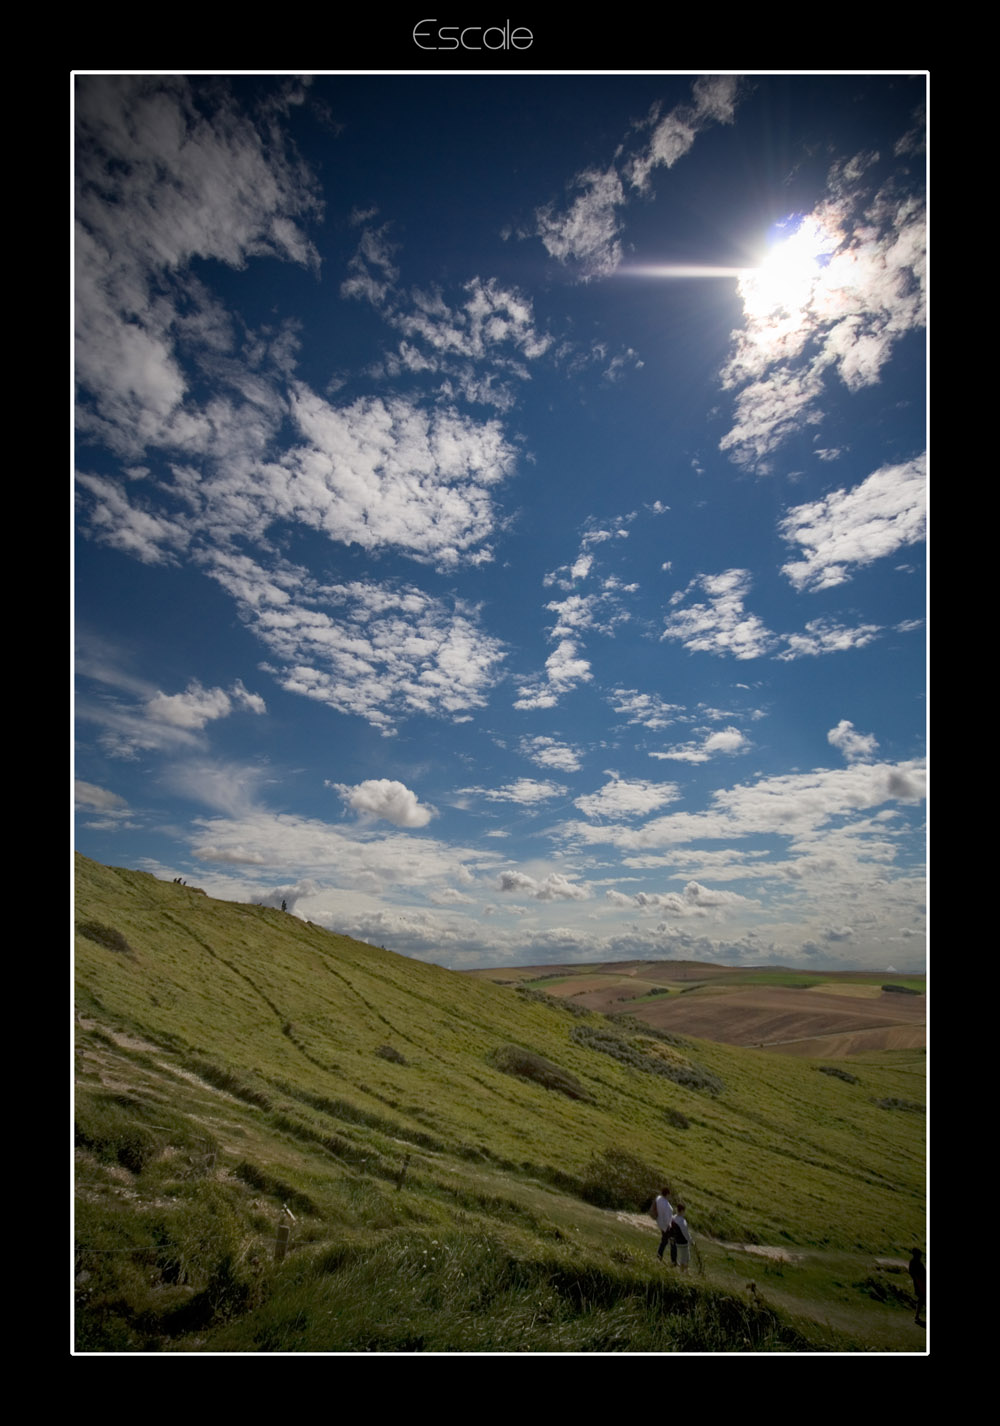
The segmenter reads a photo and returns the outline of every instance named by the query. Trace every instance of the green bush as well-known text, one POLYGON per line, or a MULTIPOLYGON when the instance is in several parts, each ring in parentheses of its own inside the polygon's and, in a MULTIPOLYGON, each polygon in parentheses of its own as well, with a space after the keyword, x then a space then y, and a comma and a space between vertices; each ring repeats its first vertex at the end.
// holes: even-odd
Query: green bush
POLYGON ((641 1212, 648 1207, 660 1184, 662 1176, 656 1169, 636 1156, 614 1147, 610 1147, 601 1152, 593 1154, 584 1172, 581 1193, 584 1200, 598 1207, 641 1212))
POLYGON ((130 956, 134 956, 134 952, 123 934, 115 928, 96 922, 80 922, 76 928, 78 934, 110 950, 130 956))
POLYGON ((718 1077, 692 1062, 672 1063, 644 1050, 632 1040, 628 1040, 612 1031, 588 1026, 575 1026, 571 1031, 571 1039, 575 1042, 605 1054, 636 1070, 665 1077, 687 1088, 705 1091, 716 1096, 724 1091, 724 1084, 718 1077))
POLYGON ((835 1077, 845 1082, 854 1084, 859 1083, 858 1077, 836 1066, 827 1066, 817 1066, 818 1071, 832 1077, 835 1077))
POLYGON ((554 1090, 576 1100, 589 1100, 591 1096, 582 1084, 570 1073, 539 1055, 522 1047, 510 1044, 499 1047, 487 1056, 487 1061, 502 1072, 537 1084, 549 1090, 554 1090))
POLYGON ((388 1061, 405 1066, 408 1062, 403 1055, 403 1054, 387 1043, 378 1047, 374 1053, 380 1057, 388 1061))

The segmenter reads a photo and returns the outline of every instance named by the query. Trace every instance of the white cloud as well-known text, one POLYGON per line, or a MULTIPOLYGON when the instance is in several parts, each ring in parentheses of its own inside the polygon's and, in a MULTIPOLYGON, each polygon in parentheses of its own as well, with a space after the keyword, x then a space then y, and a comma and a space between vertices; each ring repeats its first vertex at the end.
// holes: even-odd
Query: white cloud
POLYGON ((75 783, 75 800, 78 807, 111 814, 124 812, 129 807, 126 799, 94 784, 77 779, 75 783))
POLYGON ((739 464, 765 473, 771 469, 768 457, 791 435, 823 420, 824 398, 833 377, 850 393, 877 382, 899 339, 924 325, 925 241, 923 203, 911 196, 903 196, 891 178, 878 192, 870 181, 877 154, 864 154, 831 167, 827 195, 760 267, 746 271, 739 285, 744 304, 744 329, 734 334, 733 351, 721 374, 724 389, 738 391, 733 427, 719 444, 739 464))
POLYGON ((697 134, 711 123, 732 123, 741 81, 731 76, 706 76, 694 81, 691 101, 677 106, 661 119, 657 105, 644 126, 653 132, 642 146, 625 153, 623 145, 608 169, 592 168, 578 173, 571 184, 575 196, 567 207, 560 208, 553 202, 536 210, 534 233, 539 236, 550 255, 562 263, 574 263, 584 279, 610 273, 622 262, 620 211, 628 201, 623 176, 634 191, 646 191, 652 171, 660 166, 670 167, 691 148, 697 134))
POLYGON ((718 755, 733 755, 748 751, 751 745, 746 736, 737 728, 730 726, 723 730, 705 735, 701 741, 692 741, 660 751, 650 752, 649 756, 663 760, 672 760, 695 764, 703 763, 718 755))
POLYGON ((589 818, 618 820, 631 817, 646 816, 661 807, 679 799, 681 794, 676 783, 619 778, 616 774, 612 774, 612 780, 597 792, 574 799, 574 804, 589 818))
POLYGON ((239 680, 229 692, 219 688, 205 689, 194 679, 183 694, 167 695, 159 692, 146 703, 146 714, 153 723, 166 724, 180 729, 201 730, 211 721, 229 716, 236 705, 258 714, 266 713, 266 705, 262 697, 248 692, 239 680))
POLYGON ((624 190, 618 172, 612 167, 603 171, 595 169, 580 172, 573 181, 573 188, 579 191, 567 210, 558 211, 555 204, 549 204, 537 210, 535 231, 551 256, 563 263, 577 262, 586 276, 606 275, 619 265, 622 254, 618 210, 625 202, 624 190))
POLYGON ((782 569, 797 590, 822 590, 848 581, 851 567, 865 565, 923 539, 925 526, 925 457, 921 456, 903 464, 881 467, 852 489, 837 489, 819 500, 792 508, 779 523, 779 532, 788 543, 801 546, 805 557, 785 564, 782 569))
POLYGON ((522 693, 513 706, 520 710, 554 707, 558 702, 560 697, 577 683, 591 681, 590 662, 579 656, 576 643, 570 639, 563 639, 545 662, 545 679, 522 679, 522 693))
POLYGON ((279 662, 272 672, 284 688, 360 717, 386 733, 393 732, 397 718, 414 712, 455 719, 484 704, 504 656, 503 646, 480 629, 477 610, 457 600, 449 604, 415 588, 357 581, 341 585, 322 585, 298 567, 279 564, 268 571, 244 555, 216 553, 206 557, 206 571, 235 597, 243 620, 279 662))
POLYGON ((641 725, 652 731, 659 731, 675 722, 684 711, 684 706, 666 703, 656 694, 645 694, 633 689, 615 688, 609 698, 615 713, 626 717, 629 725, 641 725))
POLYGON ((804 632, 782 636, 786 648, 775 657, 782 662, 793 661, 801 657, 812 656, 864 647, 880 636, 882 629, 877 625, 861 625, 852 627, 839 624, 833 619, 823 617, 807 622, 804 632))
POLYGON ((773 648, 776 638, 755 615, 748 614, 744 608, 744 599, 749 591, 751 583, 749 571, 741 569, 731 569, 718 575, 699 575, 679 597, 683 598, 691 588, 700 587, 709 597, 709 603, 691 605, 668 616, 662 638, 679 640, 689 650, 732 656, 744 660, 763 656, 773 648))
POLYGON ((399 781, 384 779, 368 779, 354 786, 337 783, 327 784, 339 793, 346 805, 365 819, 375 820, 382 819, 400 827, 415 828, 426 826, 437 810, 419 803, 416 794, 399 781))
POLYGON ((849 762, 868 761, 873 757, 878 745, 874 734, 863 734, 856 731, 851 721, 843 719, 827 734, 827 741, 839 750, 849 762))
POLYGON ((506 871, 501 873, 497 881, 497 889, 504 892, 526 895, 536 900, 545 902, 557 900, 580 901, 589 899, 591 893, 587 887, 571 881, 560 873, 551 873, 541 881, 526 874, 514 871, 506 871))
POLYGON ((713 840, 772 835, 798 837, 828 826, 832 820, 878 807, 890 801, 918 803, 926 792, 924 763, 916 760, 898 764, 858 762, 847 768, 776 776, 714 792, 709 810, 698 813, 675 813, 651 820, 641 827, 571 823, 561 829, 567 838, 588 844, 607 843, 632 853, 684 844, 696 839, 713 840))
POLYGON ((691 879, 685 886, 682 892, 654 893, 639 892, 631 896, 609 891, 606 896, 615 906, 633 906, 640 910, 678 916, 704 916, 725 908, 756 906, 758 901, 727 891, 710 889, 691 879))
MULTIPOLYGON (((332 539, 369 550, 392 545, 418 560, 446 567, 490 557, 483 543, 496 526, 491 492, 514 468, 515 454, 496 421, 478 422, 449 409, 424 409, 409 399, 360 398, 348 407, 334 407, 300 384, 292 394, 292 415, 307 444, 294 447, 279 464, 259 470, 256 509, 257 520, 288 519, 323 531, 332 539)), ((224 520, 229 514, 237 531, 245 513, 246 485, 219 482, 212 492, 212 503, 224 520)))
POLYGON ((150 444, 185 445, 207 429, 202 415, 189 402, 188 384, 177 357, 176 340, 195 334, 202 291, 186 277, 193 259, 214 259, 241 269, 251 257, 268 256, 315 267, 317 254, 300 225, 321 211, 311 176, 273 128, 267 141, 236 105, 224 83, 196 89, 178 77, 79 76, 76 81, 77 165, 76 291, 78 327, 77 376, 91 403, 81 407, 81 422, 121 453, 137 453, 150 444))
POLYGON ((510 802, 528 807, 566 794, 568 788, 554 782, 520 778, 513 783, 496 789, 488 789, 480 787, 472 787, 460 789, 463 793, 476 794, 492 801, 510 802))
POLYGON ((87 473, 78 473, 76 484, 92 496, 87 513, 89 532, 93 538, 147 564, 177 564, 177 554, 189 545, 191 536, 184 523, 149 509, 147 500, 141 495, 139 504, 133 503, 122 485, 110 479, 87 473))
POLYGON ((581 754, 579 749, 548 736, 539 735, 534 737, 523 737, 519 745, 521 753, 540 766, 566 772, 575 772, 581 767, 581 754))
POLYGON ((248 692, 239 680, 227 691, 218 687, 206 689, 194 679, 183 693, 170 695, 156 691, 118 674, 116 670, 89 663, 85 658, 81 670, 98 682, 126 687, 145 694, 141 703, 127 703, 119 697, 79 698, 77 706, 78 718, 101 726, 99 739, 106 752, 115 757, 134 759, 140 751, 198 751, 206 747, 202 732, 212 722, 244 710, 259 715, 266 713, 266 706, 261 696, 248 692))

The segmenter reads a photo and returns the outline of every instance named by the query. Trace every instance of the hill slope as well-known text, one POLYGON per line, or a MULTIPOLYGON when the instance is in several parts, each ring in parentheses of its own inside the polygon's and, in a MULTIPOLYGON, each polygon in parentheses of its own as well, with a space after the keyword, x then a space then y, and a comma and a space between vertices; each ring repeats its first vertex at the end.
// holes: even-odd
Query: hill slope
POLYGON ((874 1259, 902 1257, 923 1232, 923 1057, 911 1052, 853 1058, 850 1078, 820 1073, 812 1062, 669 1036, 561 1007, 540 994, 486 983, 350 940, 271 909, 215 901, 194 889, 77 859, 77 1041, 78 1349, 617 1350, 834 1344, 823 1323, 848 1335, 836 1344, 919 1347, 893 1291, 906 1279, 878 1274, 874 1259), (677 1281, 655 1261, 651 1231, 608 1210, 639 1211, 665 1175, 685 1201, 702 1249, 704 1275, 677 1281), (713 1241, 782 1244, 793 1261, 772 1267, 713 1241), (291 1252, 279 1266, 271 1260, 280 1223, 291 1228, 291 1252), (746 1275, 771 1278, 746 1295, 746 1275))

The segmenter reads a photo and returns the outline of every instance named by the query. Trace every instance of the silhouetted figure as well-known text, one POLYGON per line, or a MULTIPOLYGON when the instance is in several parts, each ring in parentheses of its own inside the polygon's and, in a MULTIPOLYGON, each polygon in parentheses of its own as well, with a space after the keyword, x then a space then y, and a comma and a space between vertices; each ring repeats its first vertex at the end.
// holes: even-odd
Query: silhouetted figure
POLYGON ((281 908, 282 912, 287 912, 287 905, 285 900, 283 899, 281 903, 281 908))
POLYGON ((916 1301, 916 1307, 914 1322, 918 1325, 926 1325, 921 1319, 922 1312, 925 1313, 926 1303, 926 1268, 921 1259, 921 1250, 914 1246, 908 1266, 908 1271, 912 1280, 916 1301))

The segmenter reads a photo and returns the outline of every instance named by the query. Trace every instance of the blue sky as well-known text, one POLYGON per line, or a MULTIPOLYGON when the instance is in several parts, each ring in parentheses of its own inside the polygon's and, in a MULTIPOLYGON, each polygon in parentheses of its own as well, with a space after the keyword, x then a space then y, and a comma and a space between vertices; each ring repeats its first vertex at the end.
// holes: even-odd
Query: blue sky
POLYGON ((458 967, 662 957, 825 968, 924 968, 925 549, 924 78, 895 75, 353 75, 311 78, 79 76, 76 82, 77 538, 75 562, 77 848, 95 859, 183 879, 225 899, 262 902, 412 956, 458 967))

